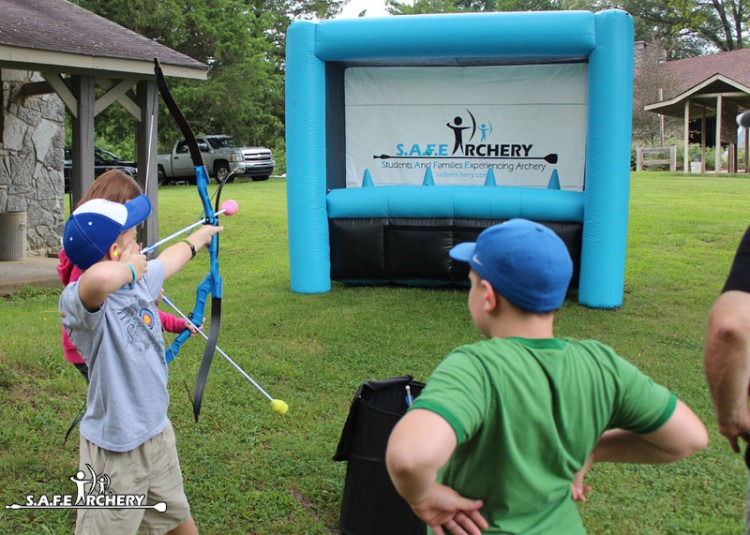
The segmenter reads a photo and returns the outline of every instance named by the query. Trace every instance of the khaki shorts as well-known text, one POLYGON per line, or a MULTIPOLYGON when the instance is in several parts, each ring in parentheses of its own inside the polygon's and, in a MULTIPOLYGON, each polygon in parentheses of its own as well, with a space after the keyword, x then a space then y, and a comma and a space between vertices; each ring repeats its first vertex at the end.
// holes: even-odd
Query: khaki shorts
POLYGON ((81 436, 80 443, 80 463, 78 476, 88 477, 87 482, 91 482, 92 476, 87 464, 92 467, 97 477, 94 484, 84 484, 84 491, 93 496, 84 496, 95 506, 90 508, 78 508, 76 534, 134 534, 138 531, 141 535, 165 533, 184 523, 190 517, 190 510, 183 486, 183 481, 177 453, 175 437, 172 426, 169 421, 162 432, 133 450, 126 452, 114 452, 100 448, 81 436), (116 501, 120 504, 129 503, 136 506, 129 508, 119 508, 102 507, 101 503, 110 504, 116 501), (163 507, 139 507, 143 505, 153 506, 161 503, 166 504, 166 510, 162 512, 163 507), (143 500, 139 505, 136 500, 143 500))

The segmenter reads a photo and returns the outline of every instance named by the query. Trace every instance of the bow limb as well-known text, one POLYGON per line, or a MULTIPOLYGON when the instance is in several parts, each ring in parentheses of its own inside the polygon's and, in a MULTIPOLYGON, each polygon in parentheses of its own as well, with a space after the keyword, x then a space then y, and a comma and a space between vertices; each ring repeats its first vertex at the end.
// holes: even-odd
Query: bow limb
MULTIPOLYGON (((211 321, 209 337, 204 352, 192 400, 194 416, 197 423, 200 413, 204 389, 217 344, 221 317, 222 280, 219 269, 219 237, 217 233, 212 238, 208 248, 210 261, 208 274, 196 289, 196 303, 190 315, 191 321, 196 325, 202 325, 208 296, 211 295, 211 321)), ((159 62, 155 59, 155 71, 157 87, 165 104, 183 135, 195 168, 197 189, 203 207, 203 211, 208 224, 217 225, 218 220, 211 202, 208 192, 209 177, 197 140, 184 116, 174 100, 164 78, 159 62)), ((167 351, 167 361, 173 360, 183 343, 191 336, 187 330, 180 334, 167 351)), ((216 202, 217 208, 219 203, 221 183, 216 202)))

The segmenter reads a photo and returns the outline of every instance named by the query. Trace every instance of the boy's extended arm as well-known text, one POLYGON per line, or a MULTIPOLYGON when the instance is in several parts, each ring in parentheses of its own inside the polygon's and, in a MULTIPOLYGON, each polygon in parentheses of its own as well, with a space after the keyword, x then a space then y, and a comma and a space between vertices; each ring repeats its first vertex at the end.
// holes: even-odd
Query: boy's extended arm
MULTIPOLYGON (((161 262, 164 268, 165 280, 169 278, 180 270, 192 257, 192 248, 183 240, 172 245, 159 254, 158 258, 161 262)), ((203 225, 195 232, 190 235, 187 239, 193 246, 196 252, 203 247, 208 245, 214 235, 223 230, 222 226, 203 225)))
POLYGON ((704 425, 688 406, 678 399, 675 410, 667 422, 654 432, 642 435, 619 429, 607 431, 601 437, 592 454, 596 462, 613 462, 659 464, 673 462, 687 457, 703 449, 708 446, 708 436, 704 425))
POLYGON ((739 291, 727 291, 720 296, 710 312, 704 360, 706 376, 711 393, 720 431, 729 441, 735 453, 739 451, 738 437, 750 438, 750 409, 748 409, 748 387, 750 383, 750 293, 739 291))
MULTIPOLYGON (((119 261, 99 261, 82 274, 79 285, 79 295, 86 309, 92 311, 97 310, 108 296, 133 280, 133 273, 128 265, 132 264, 136 275, 136 281, 140 281, 147 270, 147 261, 146 256, 140 253, 140 249, 135 241, 131 241, 123 249, 119 256, 119 261)), ((184 266, 192 257, 192 248, 183 242, 178 242, 163 251, 159 257, 164 269, 164 276, 165 280, 172 276, 184 266)), ((204 225, 188 237, 196 251, 210 243, 212 237, 224 228, 220 226, 204 225)))
POLYGON ((398 423, 391 434, 386 453, 386 464, 391 478, 397 491, 409 504, 417 515, 438 534, 444 533, 443 528, 454 533, 480 534, 480 530, 487 528, 487 523, 478 511, 483 505, 481 500, 469 499, 461 496, 455 491, 437 482, 437 472, 450 458, 457 445, 456 435, 452 427, 440 416, 430 411, 422 409, 416 409, 407 413, 398 423))

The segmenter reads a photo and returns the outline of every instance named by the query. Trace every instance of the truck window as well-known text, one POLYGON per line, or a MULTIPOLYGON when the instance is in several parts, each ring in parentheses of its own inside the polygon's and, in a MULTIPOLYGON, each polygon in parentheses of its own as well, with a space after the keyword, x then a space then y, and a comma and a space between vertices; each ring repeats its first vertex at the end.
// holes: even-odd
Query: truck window
POLYGON ((208 138, 209 142, 214 149, 227 148, 234 146, 232 138, 228 136, 223 136, 221 137, 212 137, 208 138))

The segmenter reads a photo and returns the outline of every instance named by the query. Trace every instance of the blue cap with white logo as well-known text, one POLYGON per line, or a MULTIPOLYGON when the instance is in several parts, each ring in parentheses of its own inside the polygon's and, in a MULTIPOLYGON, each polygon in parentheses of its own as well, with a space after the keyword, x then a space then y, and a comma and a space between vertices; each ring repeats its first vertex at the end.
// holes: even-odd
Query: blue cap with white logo
POLYGON ((478 237, 476 242, 461 243, 452 248, 449 254, 453 259, 469 263, 474 272, 480 277, 490 283, 495 291, 520 308, 529 312, 542 313, 557 310, 562 306, 572 277, 573 264, 566 245, 553 231, 543 225, 524 219, 513 219, 484 230, 478 237))
POLYGON ((151 202, 145 195, 141 195, 124 204, 101 199, 93 199, 83 204, 72 213, 65 226, 63 238, 63 247, 70 261, 81 270, 85 270, 104 258, 112 244, 116 241, 120 233, 137 225, 147 218, 151 210, 151 202))

